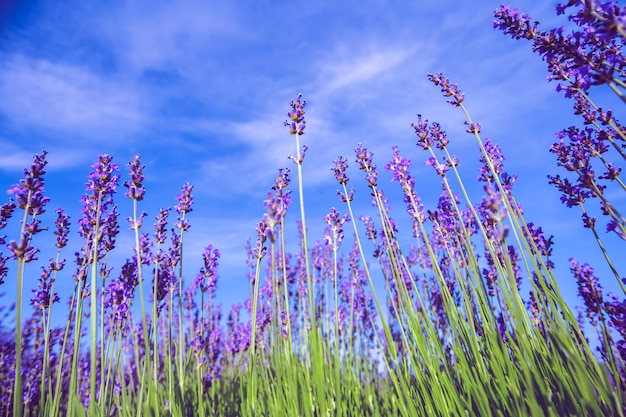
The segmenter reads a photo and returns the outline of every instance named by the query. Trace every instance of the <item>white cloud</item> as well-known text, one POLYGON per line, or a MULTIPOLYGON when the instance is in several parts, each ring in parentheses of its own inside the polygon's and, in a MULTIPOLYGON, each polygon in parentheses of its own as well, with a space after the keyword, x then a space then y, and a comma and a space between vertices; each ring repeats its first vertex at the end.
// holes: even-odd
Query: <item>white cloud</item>
POLYGON ((209 52, 212 46, 218 45, 220 36, 245 33, 232 17, 228 7, 218 7, 215 2, 194 1, 184 2, 155 1, 148 6, 145 2, 120 2, 108 10, 109 18, 104 20, 99 17, 95 23, 112 49, 128 70, 140 72, 150 69, 163 69, 174 68, 178 71, 194 72, 194 65, 205 61, 210 62, 209 52))
POLYGON ((144 118, 145 104, 137 90, 111 77, 100 76, 78 66, 21 56, 10 56, 4 55, 0 75, 0 96, 12 98, 8 100, 0 100, 0 110, 11 123, 18 128, 45 130, 66 135, 68 140, 89 136, 95 138, 111 140, 119 139, 122 133, 129 133, 139 128, 144 118))
POLYGON ((348 54, 345 47, 331 53, 330 56, 324 57, 319 64, 318 62, 320 75, 318 82, 321 88, 321 92, 327 94, 335 92, 340 89, 358 84, 369 83, 395 69, 409 58, 413 52, 412 48, 394 47, 380 48, 374 48, 359 54, 348 54))

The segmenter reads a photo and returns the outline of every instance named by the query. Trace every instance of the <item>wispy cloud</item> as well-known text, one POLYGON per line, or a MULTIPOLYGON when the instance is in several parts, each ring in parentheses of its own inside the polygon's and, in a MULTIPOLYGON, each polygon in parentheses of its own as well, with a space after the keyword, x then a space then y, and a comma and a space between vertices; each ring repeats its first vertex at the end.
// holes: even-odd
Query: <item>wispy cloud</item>
POLYGON ((22 56, 3 55, 0 74, 0 96, 11 97, 11 100, 0 100, 0 111, 14 127, 35 131, 57 133, 60 141, 90 137, 96 140, 115 140, 136 132, 145 120, 145 103, 137 90, 120 82, 114 78, 101 76, 77 66, 22 56))

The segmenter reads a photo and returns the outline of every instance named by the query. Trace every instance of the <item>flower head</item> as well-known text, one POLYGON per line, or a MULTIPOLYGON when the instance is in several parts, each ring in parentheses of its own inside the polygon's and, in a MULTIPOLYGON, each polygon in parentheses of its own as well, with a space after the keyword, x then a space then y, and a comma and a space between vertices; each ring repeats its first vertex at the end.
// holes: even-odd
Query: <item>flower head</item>
POLYGON ((183 186, 180 194, 175 199, 179 202, 175 207, 176 211, 180 214, 189 213, 192 211, 193 198, 192 194, 193 186, 187 182, 183 186))
POLYGON ((346 185, 349 179, 346 173, 347 167, 347 159, 339 155, 339 158, 333 162, 334 166, 330 169, 334 171, 334 175, 338 182, 343 185, 346 185))
POLYGON ((217 273, 218 261, 220 257, 220 252, 218 249, 214 249, 212 245, 210 245, 205 248, 203 255, 204 265, 197 277, 196 281, 199 285, 200 289, 203 293, 208 292, 211 297, 216 289, 217 279, 217 273))
POLYGON ((289 134, 300 135, 304 134, 304 130, 306 126, 306 122, 304 116, 305 112, 306 102, 302 100, 302 94, 298 94, 298 95, 295 101, 290 101, 291 110, 287 113, 288 119, 284 123, 285 126, 289 128, 289 134))
POLYGON ((324 216, 324 221, 326 222, 327 226, 324 238, 325 243, 330 247, 332 251, 336 252, 339 248, 344 237, 342 226, 349 221, 349 217, 346 215, 341 216, 337 210, 333 207, 330 212, 324 216))
POLYGON ((37 289, 31 290, 35 294, 31 300, 31 305, 36 309, 43 311, 47 310, 52 304, 59 301, 60 299, 57 293, 51 292, 52 288, 53 280, 51 280, 51 275, 52 269, 42 267, 42 273, 39 279, 39 284, 37 289))
POLYGON ((57 219, 55 221, 56 228, 54 233, 57 237, 56 244, 56 248, 60 249, 66 246, 68 241, 69 227, 70 226, 69 215, 67 215, 61 207, 56 210, 57 215, 57 219))
POLYGON ((146 166, 141 165, 140 159, 140 155, 138 154, 134 156, 133 160, 128 163, 130 170, 130 181, 124 182, 124 186, 128 189, 125 194, 128 198, 140 201, 142 200, 144 196, 146 191, 142 183, 144 179, 143 170, 146 166))
POLYGON ((47 164, 46 157, 47 153, 44 149, 40 155, 34 155, 30 169, 24 169, 25 177, 18 184, 12 185, 7 192, 14 195, 16 199, 18 208, 27 210, 28 215, 33 216, 44 213, 44 206, 50 199, 44 195, 44 181, 43 176, 46 172, 44 168, 47 164))
POLYGON ((577 281, 578 287, 578 293, 583 299, 585 306, 587 315, 591 322, 595 325, 602 314, 603 299, 602 292, 602 288, 597 277, 594 274, 594 269, 586 263, 581 265, 576 259, 570 258, 571 267, 570 269, 577 281))
POLYGON ((189 222, 184 216, 192 211, 193 199, 192 192, 193 186, 188 182, 183 185, 181 193, 177 197, 178 204, 175 207, 176 212, 179 213, 178 220, 176 227, 181 230, 184 231, 188 230, 190 226, 189 222))
POLYGON ((455 106, 460 106, 464 99, 464 94, 461 92, 456 84, 451 84, 449 79, 444 77, 442 73, 432 74, 432 73, 427 74, 429 80, 437 86, 441 86, 441 92, 443 92, 445 97, 452 97, 446 101, 455 106))

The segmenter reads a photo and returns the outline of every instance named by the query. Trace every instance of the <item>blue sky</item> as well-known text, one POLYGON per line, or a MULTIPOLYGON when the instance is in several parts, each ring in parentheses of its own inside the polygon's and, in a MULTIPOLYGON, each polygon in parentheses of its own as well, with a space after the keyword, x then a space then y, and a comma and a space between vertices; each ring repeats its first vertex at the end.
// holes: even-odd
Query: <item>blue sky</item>
MULTIPOLYGON (((50 218, 57 206, 65 207, 72 216, 74 242, 79 243, 75 230, 86 175, 99 153, 110 153, 122 168, 137 152, 143 156, 148 194, 141 208, 147 212, 150 226, 160 207, 173 206, 182 183, 194 183, 195 202, 185 261, 191 278, 201 264, 200 254, 208 243, 222 250, 218 296, 226 304, 247 298, 244 243, 265 211, 262 203, 279 167, 295 168, 286 157, 296 151, 294 141, 283 126, 289 101, 301 92, 308 103, 306 135, 302 139, 310 148, 303 166, 311 240, 321 239, 322 217, 333 206, 344 209, 335 195, 337 186, 329 167, 340 154, 353 161, 353 148, 361 141, 375 154, 375 161, 382 171, 395 145, 413 161, 419 191, 432 208, 440 183, 423 161, 428 156, 416 147, 411 125, 418 113, 441 123, 451 138, 453 149, 467 168, 467 183, 475 182, 477 161, 476 142, 464 132, 463 114, 446 103, 439 90, 428 82, 425 73, 442 71, 466 92, 466 106, 483 128, 483 137, 491 137, 505 149, 507 171, 520 175, 516 192, 529 218, 555 237, 555 262, 560 273, 563 293, 577 305, 575 283, 568 272, 570 255, 594 265, 608 287, 614 287, 590 233, 580 226, 579 213, 561 205, 558 193, 547 183, 546 175, 559 173, 548 149, 555 132, 574 123, 569 104, 545 80, 545 65, 531 53, 529 43, 515 42, 492 29, 492 13, 500 2, 317 1, 297 2, 252 0, 230 1, 128 1, 106 2, 72 0, 63 2, 13 1, 0 11, 0 185, 6 189, 18 180, 36 152, 49 150, 47 184, 50 218)), ((522 1, 511 3, 540 20, 545 27, 564 23, 553 14, 554 2, 522 1)), ((131 233, 124 229, 118 245, 122 257, 130 253, 131 233)), ((361 212, 371 212, 369 195, 362 193, 356 197, 361 212)), ((123 219, 130 214, 131 204, 120 195, 118 202, 123 219)), ((381 174, 381 183, 391 196, 398 184, 387 184, 390 176, 381 174)), ((363 184, 363 176, 352 166, 351 181, 363 184)), ((391 200, 397 217, 401 217, 403 202, 391 200)), ((297 215, 295 205, 289 217, 293 224, 297 215)), ((68 267, 67 289, 73 285, 68 267)), ((12 294, 12 282, 2 290, 12 294)), ((38 236, 39 247, 48 237, 38 236)), ((35 286, 35 276, 26 286, 35 286)), ((71 262, 72 251, 64 253, 71 262)))

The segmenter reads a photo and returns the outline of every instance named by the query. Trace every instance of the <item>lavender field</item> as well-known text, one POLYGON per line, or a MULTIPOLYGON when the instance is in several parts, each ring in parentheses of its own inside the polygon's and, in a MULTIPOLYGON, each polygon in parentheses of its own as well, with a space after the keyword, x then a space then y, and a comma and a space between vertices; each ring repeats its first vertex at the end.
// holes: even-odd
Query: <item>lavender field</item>
POLYGON ((498 6, 493 15, 493 29, 528 48, 528 60, 544 61, 549 81, 576 124, 564 125, 543 152, 550 154, 555 168, 544 181, 554 187, 564 210, 576 212, 577 226, 600 256, 597 266, 571 256, 567 268, 556 269, 553 254, 557 239, 524 212, 526 201, 518 197, 518 175, 508 168, 509 161, 533 155, 506 155, 497 138, 484 137, 480 121, 473 119, 473 94, 464 95, 463 82, 438 71, 421 75, 430 87, 429 101, 446 103, 462 123, 431 120, 427 108, 414 108, 415 118, 405 121, 412 143, 388 138, 387 154, 374 153, 368 143, 355 140, 353 152, 327 161, 327 177, 334 178, 333 199, 324 200, 323 232, 319 234, 308 208, 321 202, 305 171, 316 139, 310 128, 318 120, 306 101, 316 97, 297 93, 275 113, 285 115, 282 141, 290 141, 285 167, 258 162, 276 177, 258 206, 258 221, 247 242, 237 242, 245 253, 246 273, 237 279, 237 300, 224 306, 221 297, 223 249, 206 235, 198 270, 190 270, 194 216, 203 209, 194 198, 200 188, 214 185, 185 178, 177 196, 152 213, 145 203, 151 194, 150 177, 181 174, 149 165, 139 152, 128 162, 106 152, 95 156, 83 189, 72 190, 81 207, 77 217, 51 204, 57 187, 49 182, 52 152, 41 150, 11 184, 2 184, 9 194, 0 204, 0 379, 0 416, 625 416, 626 410, 626 279, 622 270, 626 220, 622 213, 626 188, 621 175, 626 153, 626 130, 618 120, 626 103, 626 8, 616 2, 572 1, 556 5, 555 16, 564 26, 546 27, 516 7, 498 6), (479 168, 468 175, 463 166, 474 164, 479 168), (575 287, 576 301, 563 294, 575 287))

